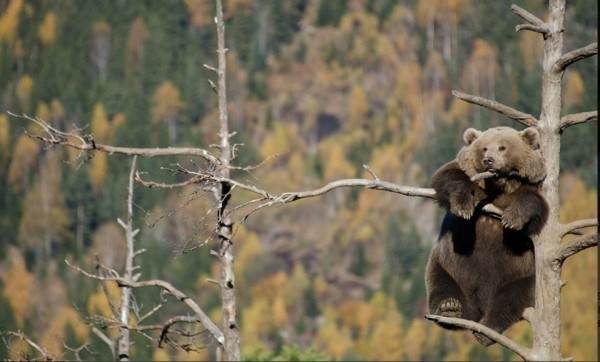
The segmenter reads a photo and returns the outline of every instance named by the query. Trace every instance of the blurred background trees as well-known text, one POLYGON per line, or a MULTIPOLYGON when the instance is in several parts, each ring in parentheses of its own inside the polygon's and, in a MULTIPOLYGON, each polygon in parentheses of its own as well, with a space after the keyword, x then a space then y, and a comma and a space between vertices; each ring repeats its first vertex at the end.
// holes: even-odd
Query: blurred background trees
MULTIPOLYGON (((311 188, 340 177, 368 177, 361 165, 367 164, 383 179, 403 184, 427 186, 434 169, 455 156, 465 127, 517 126, 498 115, 452 98, 451 88, 492 98, 534 115, 539 115, 541 43, 533 34, 513 32, 518 19, 509 17, 510 3, 484 1, 298 0, 283 1, 229 0, 224 2, 227 32, 229 113, 234 143, 240 143, 237 165, 248 166, 278 154, 257 171, 234 174, 273 192, 311 188)), ((425 310, 424 265, 442 215, 431 201, 366 191, 340 190, 321 198, 253 214, 239 229, 236 261, 243 353, 247 358, 264 359, 305 353, 302 357, 350 359, 454 359, 503 360, 516 358, 496 346, 484 349, 463 333, 450 333, 422 320, 425 310)), ((0 0, 0 110, 38 115, 63 131, 84 126, 101 142, 124 146, 208 146, 217 140, 216 100, 206 80, 215 78, 202 64, 216 64, 212 0, 109 2, 0 0)), ((94 351, 104 346, 83 328, 83 315, 101 312, 96 284, 67 269, 61 260, 76 257, 90 267, 95 253, 109 263, 122 263, 114 218, 123 215, 128 164, 124 157, 98 153, 92 158, 67 150, 51 149, 23 135, 26 124, 3 113, 0 124, 0 229, 0 322, 3 330, 20 328, 58 354, 65 352, 61 339, 73 346, 88 341, 94 351), (39 298, 41 285, 49 292, 39 298)), ((206 285, 218 273, 206 249, 215 246, 215 240, 193 253, 181 254, 182 249, 206 241, 212 229, 198 227, 211 201, 194 196, 194 190, 150 191, 137 187, 138 224, 146 225, 138 238, 147 251, 143 258, 144 275, 174 281, 187 293, 196 297, 214 317, 219 307, 218 291, 206 285)), ((597 297, 588 285, 597 283, 595 250, 587 251, 564 264, 563 352, 577 359, 597 360, 595 318, 597 297)), ((597 216, 597 123, 567 129, 562 139, 562 221, 597 216)), ((569 68, 564 79, 563 108, 567 113, 597 108, 597 56, 569 68)), ((585 45, 597 38, 597 4, 591 0, 567 3, 565 51, 585 45)), ((149 351, 142 342, 132 351, 134 358, 187 358, 173 350, 149 351)), ((139 161, 139 170, 147 172, 183 159, 139 161)), ((542 18, 546 10, 542 1, 515 1, 542 18)), ((517 325, 506 333, 520 341, 530 339, 526 326, 517 325)), ((0 345, 0 357, 15 356, 4 345, 0 345)), ((235 193, 232 203, 245 202, 244 193, 235 193)), ((28 348, 16 341, 11 346, 15 351, 28 348)), ((214 358, 210 349, 201 358, 214 358)), ((158 178, 172 175, 153 172, 158 178)))

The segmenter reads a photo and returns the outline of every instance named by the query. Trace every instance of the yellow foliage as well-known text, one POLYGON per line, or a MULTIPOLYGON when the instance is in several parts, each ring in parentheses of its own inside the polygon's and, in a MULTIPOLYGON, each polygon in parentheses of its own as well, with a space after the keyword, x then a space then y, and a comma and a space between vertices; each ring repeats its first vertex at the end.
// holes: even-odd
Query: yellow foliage
POLYGON ((19 250, 15 248, 10 248, 8 252, 9 256, 8 259, 10 262, 8 270, 3 277, 4 288, 3 292, 8 301, 11 306, 16 324, 18 328, 22 328, 25 319, 29 317, 33 311, 34 291, 34 276, 27 270, 25 261, 19 250))
POLYGON ((299 131, 297 126, 295 123, 281 122, 275 122, 273 126, 273 130, 267 134, 261 146, 261 154, 263 158, 272 157, 276 155, 288 153, 292 150, 296 150, 303 151, 304 149, 302 142, 298 137, 299 131))
POLYGON ((91 126, 91 130, 92 134, 97 142, 108 142, 107 138, 109 134, 109 126, 108 119, 103 103, 99 102, 95 104, 94 109, 92 115, 91 126))
POLYGON ((11 42, 16 40, 17 33, 17 29, 19 24, 19 19, 20 13, 23 7, 23 0, 10 0, 4 11, 0 15, 0 40, 7 40, 11 42))
POLYGON ((568 73, 566 77, 566 85, 564 89, 563 98, 563 107, 566 109, 573 106, 578 106, 582 104, 583 97, 585 90, 584 82, 579 72, 573 70, 568 73))
POLYGON ((355 171, 353 167, 347 159, 345 153, 343 146, 340 142, 332 138, 331 138, 321 143, 320 148, 320 152, 324 167, 324 179, 328 181, 352 177, 355 175, 355 171))
POLYGON ((293 305, 296 301, 304 298, 304 293, 310 285, 310 281, 308 276, 306 273, 302 263, 295 263, 292 273, 291 280, 285 287, 285 291, 284 294, 286 298, 286 305, 293 305))
POLYGON ((25 186, 27 185, 29 173, 36 162, 40 148, 40 143, 24 134, 18 137, 13 153, 13 157, 8 172, 8 182, 15 192, 20 194, 25 190, 25 186))
POLYGON ((387 310, 385 317, 377 321, 370 339, 370 348, 366 355, 367 360, 398 361, 403 359, 403 343, 402 318, 395 307, 387 310))
POLYGON ((50 114, 50 108, 46 102, 40 101, 37 106, 35 114, 36 114, 36 116, 46 121, 50 119, 51 112, 50 114))
POLYGON ((183 108, 183 104, 180 98, 181 97, 180 92, 174 84, 170 81, 164 81, 156 90, 153 97, 152 115, 152 119, 155 123, 172 121, 176 116, 179 111, 183 108))
POLYGON ((92 189, 96 192, 100 192, 102 189, 106 180, 108 164, 107 159, 107 154, 103 152, 96 152, 90 163, 90 167, 88 168, 88 172, 92 189))
POLYGON ((0 114, 0 165, 4 170, 5 168, 4 162, 8 159, 9 148, 10 146, 10 126, 8 118, 5 114, 0 114))
POLYGON ((154 349, 153 356, 153 361, 170 361, 172 360, 165 348, 158 348, 158 347, 154 349))
POLYGON ((20 79, 16 87, 16 95, 19 101, 21 107, 26 113, 29 112, 31 96, 33 90, 34 82, 31 76, 25 73, 20 79))
POLYGON ((210 353, 208 348, 199 348, 194 350, 188 351, 187 352, 181 349, 178 349, 174 360, 179 361, 191 361, 189 362, 198 361, 211 361, 210 353))
POLYGON ((10 339, 7 339, 8 343, 8 347, 10 347, 8 350, 8 356, 9 356, 8 360, 15 361, 20 361, 25 360, 24 356, 31 357, 31 349, 32 349, 28 343, 20 338, 15 337, 10 339))
POLYGON ((412 361, 423 360, 423 353, 425 344, 428 338, 424 320, 419 318, 412 319, 412 321, 406 334, 404 341, 404 347, 407 359, 412 361))
POLYGON ((60 355, 64 353, 63 344, 65 340, 66 330, 68 326, 72 328, 75 337, 77 341, 83 344, 89 339, 89 329, 76 311, 69 306, 62 306, 54 315, 47 328, 42 335, 39 343, 55 355, 60 355))
MULTIPOLYGON (((596 343, 598 334, 597 325, 593 321, 597 320, 597 300, 596 290, 588 286, 598 285, 598 276, 596 272, 598 264, 597 250, 595 248, 583 251, 569 258, 564 264, 562 274, 562 279, 569 283, 563 288, 561 304, 561 319, 563 354, 572 357, 576 360, 597 360, 598 352, 596 343)), ((572 174, 561 175, 561 195, 560 222, 565 223, 580 219, 597 217, 597 192, 587 188, 581 179, 572 174)), ((586 233, 596 233, 598 228, 589 228, 582 231, 586 233)), ((567 236, 564 242, 572 239, 576 236, 567 236)))
POLYGON ((543 57, 543 43, 539 37, 539 35, 534 32, 520 32, 519 38, 520 62, 524 65, 526 70, 533 70, 534 67, 540 67, 543 57))
POLYGON ((39 172, 32 188, 26 195, 23 204, 23 216, 20 221, 19 228, 19 242, 29 247, 44 247, 48 257, 53 243, 59 243, 64 241, 68 233, 69 220, 62 190, 62 165, 58 152, 48 152, 42 160, 39 172))
POLYGON ((58 99, 54 98, 55 99, 52 99, 50 107, 51 111, 51 117, 53 122, 55 123, 60 120, 64 119, 66 117, 66 113, 62 104, 58 99))
POLYGON ((118 308, 120 304, 121 294, 121 290, 118 286, 116 282, 106 282, 105 284, 109 293, 109 297, 107 297, 104 292, 101 285, 99 283, 95 293, 90 295, 87 300, 86 309, 89 315, 98 315, 106 317, 113 317, 109 302, 109 298, 111 299, 113 304, 118 308))
POLYGON ((129 30, 127 41, 127 46, 126 61, 129 66, 136 70, 140 67, 143 61, 144 51, 144 43, 148 35, 148 30, 145 22, 142 17, 137 17, 133 22, 129 30))
POLYGON ((111 142, 115 137, 120 126, 124 124, 126 119, 126 115, 122 112, 117 112, 113 117, 110 123, 109 132, 109 136, 108 138, 111 142))
POLYGON ((57 31, 57 17, 54 11, 48 11, 45 15, 43 20, 38 29, 38 36, 42 44, 47 46, 52 44, 56 41, 57 31))
POLYGON ((359 128, 366 128, 369 123, 368 115, 369 107, 367 95, 363 87, 355 83, 350 92, 348 104, 349 104, 349 125, 350 129, 359 128))
POLYGON ((315 338, 317 346, 325 351, 333 357, 340 358, 352 349, 353 343, 351 336, 350 330, 347 326, 338 327, 334 318, 330 315, 333 313, 324 313, 324 321, 318 330, 315 338))
POLYGON ((470 107, 468 103, 457 98, 453 98, 449 112, 449 120, 453 122, 459 122, 467 120, 470 112, 470 107))
POLYGON ((203 0, 183 0, 187 11, 190 17, 191 23, 194 27, 198 27, 198 28, 210 25, 213 23, 213 16, 211 15, 213 12, 210 2, 203 0))

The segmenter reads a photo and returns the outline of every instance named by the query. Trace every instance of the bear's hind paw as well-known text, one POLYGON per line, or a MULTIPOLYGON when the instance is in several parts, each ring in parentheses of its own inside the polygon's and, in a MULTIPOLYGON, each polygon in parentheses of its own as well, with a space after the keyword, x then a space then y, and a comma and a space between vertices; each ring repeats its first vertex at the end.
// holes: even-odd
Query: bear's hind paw
POLYGON ((446 317, 450 317, 461 318, 462 316, 462 305, 457 299, 453 298, 447 298, 442 301, 437 309, 436 314, 446 317))

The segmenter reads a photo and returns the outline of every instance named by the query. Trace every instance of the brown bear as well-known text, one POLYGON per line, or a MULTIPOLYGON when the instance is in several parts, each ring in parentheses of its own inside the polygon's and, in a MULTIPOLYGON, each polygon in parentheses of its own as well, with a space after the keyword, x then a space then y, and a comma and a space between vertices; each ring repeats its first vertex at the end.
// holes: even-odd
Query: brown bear
MULTIPOLYGON (((432 183, 439 204, 447 210, 438 239, 431 252, 426 271, 426 284, 430 313, 476 321, 500 333, 521 319, 525 308, 534 305, 535 269, 532 236, 539 233, 547 220, 549 208, 539 191, 546 174, 539 143, 539 132, 533 127, 520 131, 507 127, 497 127, 482 132, 471 128, 467 129, 463 136, 465 144, 454 160, 444 165, 433 174, 432 183), (489 202, 503 211, 501 219, 481 210, 489 202), (492 172, 496 176, 472 182, 470 177, 486 171, 492 172)), ((494 341, 474 331, 476 339, 486 347, 494 341)), ((449 325, 441 325, 449 329, 456 329, 449 325)))

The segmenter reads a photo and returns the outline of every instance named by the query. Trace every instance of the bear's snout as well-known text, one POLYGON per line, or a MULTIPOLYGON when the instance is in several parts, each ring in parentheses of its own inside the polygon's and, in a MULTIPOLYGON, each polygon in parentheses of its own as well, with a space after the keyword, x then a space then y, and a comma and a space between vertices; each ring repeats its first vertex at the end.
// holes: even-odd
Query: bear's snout
POLYGON ((495 160, 491 157, 485 157, 483 160, 483 164, 486 170, 488 170, 493 169, 494 161, 495 160))

